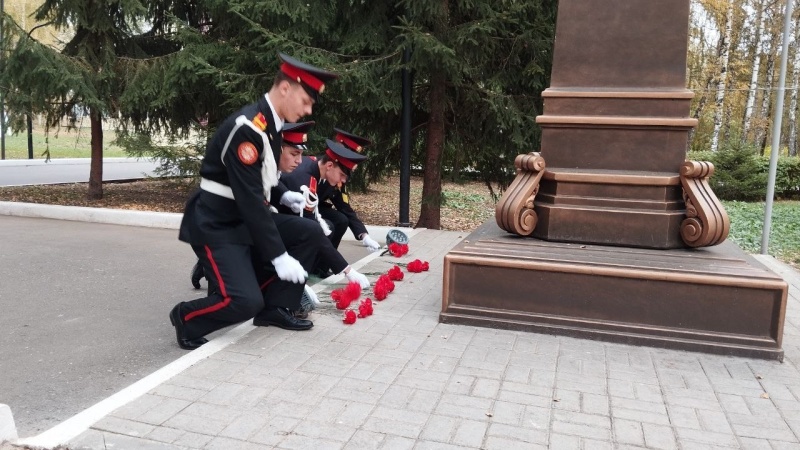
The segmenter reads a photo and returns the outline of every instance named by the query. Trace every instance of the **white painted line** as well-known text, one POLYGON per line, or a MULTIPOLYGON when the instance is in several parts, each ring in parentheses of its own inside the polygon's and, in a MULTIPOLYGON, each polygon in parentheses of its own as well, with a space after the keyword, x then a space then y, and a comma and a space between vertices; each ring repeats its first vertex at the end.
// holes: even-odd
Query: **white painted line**
POLYGON ((17 440, 17 444, 49 448, 65 444, 88 429, 94 424, 113 411, 129 403, 195 364, 225 348, 256 328, 249 320, 232 329, 153 373, 44 432, 34 437, 17 440))
MULTIPOLYGON (((154 228, 179 229, 183 213, 174 213, 86 207, 0 201, 0 215, 41 218, 110 224, 154 228)), ((382 241, 390 229, 398 229, 410 236, 416 233, 415 229, 410 228, 366 225, 368 232, 375 240, 382 241)), ((351 232, 346 232, 342 240, 356 240, 351 232)))
MULTIPOLYGON (((17 444, 49 448, 65 444, 87 430, 94 424, 115 410, 131 402, 195 364, 222 350, 256 328, 251 321, 247 321, 205 344, 199 348, 190 352, 162 368, 46 431, 34 437, 17 440, 17 444)), ((322 290, 325 286, 339 281, 345 276, 340 274, 328 278, 314 285, 315 292, 322 290)), ((358 269, 380 256, 381 251, 371 253, 350 266, 358 269)), ((405 232, 410 238, 423 229, 410 229, 405 232)))

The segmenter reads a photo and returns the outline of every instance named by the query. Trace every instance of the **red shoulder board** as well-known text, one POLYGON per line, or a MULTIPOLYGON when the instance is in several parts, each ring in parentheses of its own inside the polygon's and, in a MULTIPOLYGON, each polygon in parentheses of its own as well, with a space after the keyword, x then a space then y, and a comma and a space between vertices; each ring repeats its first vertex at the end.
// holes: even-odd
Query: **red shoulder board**
POLYGON ((317 179, 313 177, 311 177, 309 183, 309 190, 311 193, 316 195, 317 193, 317 179))
POLYGON ((256 127, 262 131, 266 130, 267 126, 267 122, 266 119, 263 114, 259 112, 252 120, 252 121, 256 127))

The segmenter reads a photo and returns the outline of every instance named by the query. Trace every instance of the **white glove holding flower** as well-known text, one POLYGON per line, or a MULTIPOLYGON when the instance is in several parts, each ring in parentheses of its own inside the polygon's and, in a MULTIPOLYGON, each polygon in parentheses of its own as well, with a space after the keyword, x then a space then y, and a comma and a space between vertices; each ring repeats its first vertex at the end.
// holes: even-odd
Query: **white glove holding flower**
POLYGON ((368 234, 364 234, 362 240, 362 245, 363 245, 368 248, 371 252, 377 251, 381 248, 380 244, 371 238, 368 234))
POLYGON ((295 283, 303 283, 306 279, 308 275, 307 273, 300 263, 286 252, 272 260, 271 262, 275 269, 278 276, 281 280, 288 281, 295 283))
POLYGON ((306 201, 302 193, 291 191, 287 191, 282 195, 280 200, 280 204, 290 208, 295 214, 300 214, 306 205, 306 201))
POLYGON ((362 289, 366 289, 370 287, 370 283, 366 276, 360 273, 354 269, 350 268, 350 270, 345 273, 346 278, 351 282, 356 282, 360 285, 362 289))

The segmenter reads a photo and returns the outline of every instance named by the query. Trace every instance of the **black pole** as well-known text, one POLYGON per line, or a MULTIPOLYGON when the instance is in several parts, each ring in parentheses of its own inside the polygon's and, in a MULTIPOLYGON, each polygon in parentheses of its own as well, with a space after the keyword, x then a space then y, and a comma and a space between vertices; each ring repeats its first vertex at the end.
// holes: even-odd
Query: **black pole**
MULTIPOLYGON (((6 133, 5 124, 5 114, 4 97, 2 89, 0 87, 0 160, 4 160, 6 156, 6 144, 5 137, 6 133)), ((3 0, 0 0, 0 40, 3 35, 3 23, 4 7, 3 0)), ((2 48, 0 48, 0 70, 1 72, 4 66, 4 52, 2 48)))
POLYGON ((28 141, 28 159, 33 159, 33 147, 32 126, 32 119, 31 114, 27 114, 28 141))
MULTIPOLYGON (((401 151, 400 174, 399 220, 397 225, 403 227, 410 227, 409 214, 410 180, 410 156, 411 124, 411 112, 412 80, 411 71, 407 68, 402 69, 402 105, 401 128, 400 143, 401 151)), ((410 48, 405 48, 403 55, 403 64, 407 66, 410 61, 411 53, 410 48)))

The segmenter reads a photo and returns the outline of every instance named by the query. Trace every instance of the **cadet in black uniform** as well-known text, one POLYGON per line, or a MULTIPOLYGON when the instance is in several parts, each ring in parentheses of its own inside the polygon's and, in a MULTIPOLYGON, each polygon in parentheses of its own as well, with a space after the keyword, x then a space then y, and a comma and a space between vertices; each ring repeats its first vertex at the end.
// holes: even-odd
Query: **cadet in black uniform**
POLYGON ((201 167, 201 188, 187 202, 179 236, 181 240, 190 243, 210 281, 209 296, 191 301, 178 303, 169 314, 180 348, 194 349, 207 342, 203 336, 231 324, 254 318, 254 326, 273 325, 292 330, 310 329, 314 323, 293 317, 289 310, 298 308, 307 275, 317 256, 317 249, 326 239, 317 224, 304 219, 273 213, 270 209, 271 192, 278 183, 282 138, 280 132, 285 121, 294 122, 312 112, 312 107, 327 82, 338 76, 282 54, 278 54, 283 62, 268 93, 256 103, 246 106, 226 119, 209 142, 201 167))
MULTIPOLYGON (((281 131, 282 140, 280 158, 278 165, 279 170, 283 173, 288 173, 294 170, 302 161, 302 153, 306 148, 305 143, 307 139, 307 134, 310 129, 316 123, 313 121, 297 123, 285 123, 281 131)), ((279 198, 281 204, 292 209, 302 210, 305 204, 305 199, 302 194, 296 193, 289 191, 279 182, 277 186, 271 190, 271 198, 279 198)), ((191 282, 195 289, 201 289, 200 281, 206 276, 202 265, 199 259, 193 267, 191 273, 191 282)))
MULTIPOLYGON (((372 251, 378 250, 381 246, 369 236, 366 227, 349 204, 349 199, 340 189, 351 175, 351 171, 367 157, 347 147, 346 144, 360 151, 363 145, 368 145, 370 140, 336 129, 336 141, 326 140, 327 146, 324 154, 318 158, 310 157, 303 157, 303 161, 294 172, 283 177, 281 181, 288 189, 296 191, 303 190, 303 186, 316 188, 317 197, 320 215, 329 223, 332 233, 328 236, 335 249, 339 247, 342 237, 349 226, 354 236, 372 251)), ((329 269, 335 270, 321 257, 316 271, 324 276, 329 269)), ((286 208, 282 208, 281 212, 286 212, 286 208)), ((312 214, 305 212, 307 217, 312 214)))

